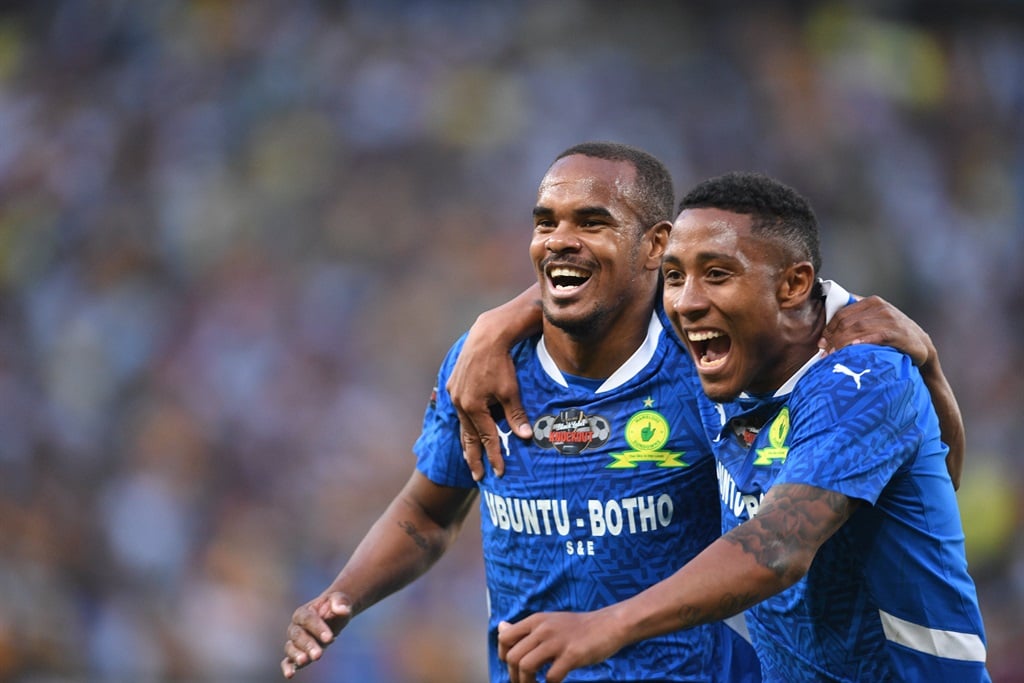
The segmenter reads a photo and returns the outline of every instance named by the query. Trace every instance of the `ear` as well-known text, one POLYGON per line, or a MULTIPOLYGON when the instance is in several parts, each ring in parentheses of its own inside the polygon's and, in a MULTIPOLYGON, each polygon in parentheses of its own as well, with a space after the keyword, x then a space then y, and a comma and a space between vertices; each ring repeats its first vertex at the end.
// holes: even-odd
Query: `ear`
POLYGON ((645 267, 648 270, 660 270, 662 262, 667 246, 668 240, 672 225, 671 221, 661 221, 653 226, 648 230, 647 239, 649 246, 645 267))
POLYGON ((812 294, 817 275, 811 262, 803 261, 788 266, 780 279, 777 294, 780 308, 784 309, 800 307, 805 304, 812 294))

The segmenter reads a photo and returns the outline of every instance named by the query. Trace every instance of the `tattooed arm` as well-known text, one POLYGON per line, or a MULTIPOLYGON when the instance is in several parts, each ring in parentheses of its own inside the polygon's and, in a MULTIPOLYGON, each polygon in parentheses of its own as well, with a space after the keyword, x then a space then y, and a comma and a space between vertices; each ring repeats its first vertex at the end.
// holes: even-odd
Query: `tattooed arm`
POLYGON ((447 549, 456 536, 477 494, 477 489, 463 489, 438 486, 416 470, 399 494, 368 532, 333 582, 316 598, 296 609, 288 628, 284 659, 281 663, 282 674, 287 678, 293 677, 297 670, 321 658, 324 649, 355 615, 408 584, 426 572, 447 549))
POLYGON ((781 484, 769 488, 756 517, 728 532, 673 575, 628 600, 589 613, 538 613, 499 629, 499 656, 507 662, 513 683, 535 683, 537 670, 548 663, 552 664, 545 677, 549 683, 560 683, 571 670, 605 660, 627 645, 658 635, 716 621, 733 615, 791 586, 805 575, 819 547, 849 518, 859 501, 837 493, 807 485, 781 484))

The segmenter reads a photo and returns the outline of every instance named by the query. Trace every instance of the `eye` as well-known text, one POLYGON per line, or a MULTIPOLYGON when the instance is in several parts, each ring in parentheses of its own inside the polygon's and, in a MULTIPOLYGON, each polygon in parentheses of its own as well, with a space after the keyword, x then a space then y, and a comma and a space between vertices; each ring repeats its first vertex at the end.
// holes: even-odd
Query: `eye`
POLYGON ((684 275, 682 271, 676 268, 665 268, 663 271, 664 284, 667 286, 676 286, 681 285, 684 281, 684 275))
POLYGON ((731 274, 730 272, 722 268, 712 267, 707 270, 705 276, 709 281, 716 282, 722 281, 728 278, 731 274))

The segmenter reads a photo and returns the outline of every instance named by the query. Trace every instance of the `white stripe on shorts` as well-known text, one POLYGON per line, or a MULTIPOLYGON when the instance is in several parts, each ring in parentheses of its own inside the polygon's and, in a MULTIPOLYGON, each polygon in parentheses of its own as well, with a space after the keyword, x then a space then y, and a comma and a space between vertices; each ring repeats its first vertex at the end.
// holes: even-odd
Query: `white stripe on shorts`
POLYGON ((986 658, 986 647, 978 634, 935 629, 912 623, 894 616, 886 612, 878 610, 886 638, 890 641, 924 653, 949 659, 978 662, 984 662, 986 658))

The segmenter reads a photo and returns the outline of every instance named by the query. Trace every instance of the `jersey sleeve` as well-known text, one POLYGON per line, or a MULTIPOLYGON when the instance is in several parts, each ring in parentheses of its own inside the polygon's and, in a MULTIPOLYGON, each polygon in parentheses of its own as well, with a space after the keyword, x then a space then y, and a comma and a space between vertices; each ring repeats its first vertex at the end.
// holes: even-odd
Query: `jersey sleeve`
POLYGON ((775 483, 802 483, 830 490, 874 504, 889 481, 916 456, 923 439, 922 423, 924 410, 934 412, 929 399, 922 400, 923 382, 907 356, 887 348, 858 345, 841 350, 822 360, 817 368, 802 379, 792 402, 792 436, 789 453, 775 483))
POLYGON ((463 335, 450 349, 442 364, 424 414, 421 432, 413 447, 417 469, 434 483, 444 486, 467 488, 475 488, 476 484, 468 467, 463 459, 459 425, 457 413, 445 388, 467 335, 463 335))

